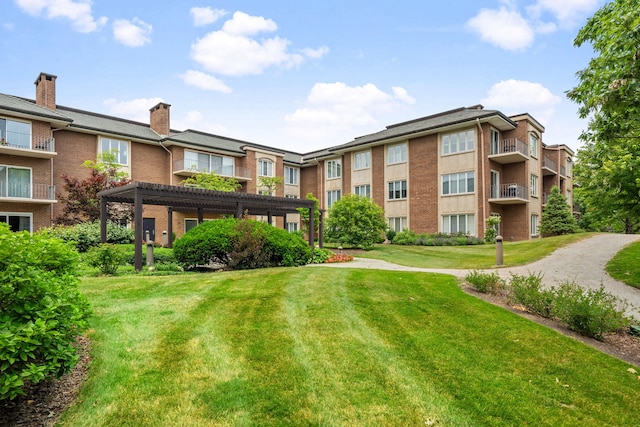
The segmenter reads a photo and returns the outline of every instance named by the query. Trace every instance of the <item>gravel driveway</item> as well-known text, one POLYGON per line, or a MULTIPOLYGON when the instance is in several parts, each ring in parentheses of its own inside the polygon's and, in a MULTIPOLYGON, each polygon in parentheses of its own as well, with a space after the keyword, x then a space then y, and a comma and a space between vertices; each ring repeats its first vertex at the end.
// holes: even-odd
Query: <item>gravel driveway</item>
MULTIPOLYGON (((640 320, 640 289, 631 287, 610 277, 605 270, 606 263, 620 250, 627 245, 640 239, 640 235, 610 234, 599 234, 593 237, 588 238, 564 247, 557 250, 545 258, 524 266, 487 269, 482 271, 489 272, 496 272, 502 277, 506 278, 510 277, 511 273, 525 275, 532 273, 543 273, 543 283, 547 285, 555 285, 564 281, 572 281, 584 287, 596 289, 602 284, 608 292, 628 301, 634 307, 627 312, 640 320)), ((361 268, 406 271, 427 272, 450 274, 463 279, 470 270, 436 269, 407 267, 380 260, 360 258, 355 258, 353 262, 328 264, 322 265, 342 268, 361 268)))

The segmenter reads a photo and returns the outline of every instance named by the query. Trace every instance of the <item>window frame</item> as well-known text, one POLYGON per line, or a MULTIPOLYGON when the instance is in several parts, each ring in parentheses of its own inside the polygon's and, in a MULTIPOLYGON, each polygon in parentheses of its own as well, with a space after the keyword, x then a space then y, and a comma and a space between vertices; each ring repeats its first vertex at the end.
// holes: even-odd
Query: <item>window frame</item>
POLYGON ((468 171, 466 172, 461 172, 441 175, 441 192, 443 196, 464 195, 470 194, 474 194, 476 189, 475 182, 475 171, 468 171), (466 191, 459 191, 460 187, 459 183, 462 182, 461 176, 465 175, 463 180, 464 180, 466 191), (455 192, 452 192, 452 187, 451 183, 455 183, 455 192), (472 188, 473 189, 469 190, 469 183, 471 183, 472 188), (451 179, 451 178, 455 176, 455 179, 451 179))
POLYGON ((404 217, 391 217, 387 218, 388 227, 393 230, 397 232, 401 232, 406 229, 408 228, 407 218, 406 216, 404 217))
POLYGON ((391 165, 405 163, 407 162, 407 156, 408 158, 407 150, 408 150, 406 141, 404 143, 389 145, 387 148, 387 165, 391 165))
POLYGON ((539 234, 539 215, 534 213, 535 214, 531 214, 530 219, 530 228, 531 236, 538 236, 539 234))
POLYGON ((445 156, 449 155, 460 154, 474 151, 476 146, 476 141, 477 137, 474 129, 469 129, 460 131, 443 133, 441 137, 441 155, 445 156), (460 149, 461 143, 460 135, 464 135, 464 149, 460 149), (469 133, 473 136, 469 140, 469 133), (455 141, 452 139, 455 135, 455 141))
POLYGON ((110 153, 114 154, 115 158, 115 164, 127 167, 130 165, 130 142, 127 140, 123 140, 104 136, 100 136, 99 143, 99 155, 102 155, 104 153, 110 153), (106 151, 104 148, 104 144, 107 140, 109 144, 109 147, 106 151), (125 162, 122 162, 123 153, 122 146, 126 148, 124 151, 125 162), (116 149, 111 145, 114 143, 118 143, 118 147, 116 149))
POLYGON ((299 226, 298 222, 286 222, 285 227, 286 230, 290 233, 294 233, 298 231, 299 231, 299 226))
POLYGON ((341 159, 334 159, 330 160, 326 160, 326 167, 327 179, 336 179, 341 178, 341 159))
POLYGON ((530 195, 533 197, 538 197, 539 180, 538 176, 534 174, 530 174, 530 195))
POLYGON ((273 177, 274 175, 274 163, 271 159, 265 158, 262 158, 258 159, 258 177, 273 177))
POLYGON ((335 203, 341 199, 341 190, 337 189, 333 190, 328 190, 326 193, 327 197, 326 202, 327 209, 330 209, 334 203, 335 203))
POLYGON ((407 200, 408 190, 407 180, 396 180, 394 181, 389 181, 388 184, 387 201, 403 200, 407 200), (399 188, 396 187, 399 185, 399 188))
POLYGON ((529 152, 530 156, 534 158, 538 158, 539 144, 540 139, 536 133, 530 131, 529 136, 529 152))
POLYGON ((367 150, 368 151, 363 151, 354 153, 354 170, 358 170, 369 169, 371 166, 371 152, 367 150))
POLYGON ((355 185, 354 188, 354 194, 360 196, 364 197, 371 198, 371 185, 369 184, 362 184, 360 185, 355 185), (361 194, 363 188, 364 190, 365 188, 365 194, 361 194))
POLYGON ((475 227, 475 213, 464 213, 462 214, 443 214, 441 218, 442 218, 442 232, 448 234, 458 233, 462 233, 466 234, 470 236, 475 236, 476 232, 475 227), (460 223, 460 219, 464 217, 465 230, 471 226, 471 230, 466 230, 463 232, 458 230, 460 223), (452 231, 451 221, 454 217, 457 231, 452 231))
POLYGON ((299 168, 292 167, 290 166, 285 166, 284 169, 284 183, 287 185, 299 185, 299 168))
POLYGON ((32 168, 28 167, 13 165, 0 164, 0 167, 4 167, 4 178, 0 178, 0 184, 5 183, 3 184, 7 187, 3 190, 0 186, 0 197, 5 198, 33 199, 33 172, 32 168), (27 171, 29 172, 28 187, 28 195, 26 196, 15 195, 16 193, 10 195, 10 185, 14 180, 10 180, 9 174, 10 170, 16 170, 27 171))
MULTIPOLYGON (((0 121, 4 121, 4 127, 0 126, 0 141, 4 141, 9 145, 14 147, 26 149, 32 149, 33 133, 33 126, 32 122, 24 120, 18 120, 11 118, 0 116, 0 121), (27 138, 26 145, 18 142, 14 140, 13 142, 8 135, 10 131, 8 130, 9 126, 9 123, 15 123, 21 125, 28 125, 28 135, 20 132, 14 132, 23 135, 27 138), (3 136, 2 131, 5 131, 3 136)), ((20 138, 22 143, 22 136, 21 138, 20 138)))
POLYGON ((13 231, 28 231, 29 233, 33 233, 33 212, 16 212, 0 211, 0 218, 5 217, 7 222, 0 220, 0 222, 4 223, 9 224, 10 229, 13 231), (18 227, 18 230, 13 230, 10 221, 10 217, 27 218, 29 224, 28 229, 18 227))

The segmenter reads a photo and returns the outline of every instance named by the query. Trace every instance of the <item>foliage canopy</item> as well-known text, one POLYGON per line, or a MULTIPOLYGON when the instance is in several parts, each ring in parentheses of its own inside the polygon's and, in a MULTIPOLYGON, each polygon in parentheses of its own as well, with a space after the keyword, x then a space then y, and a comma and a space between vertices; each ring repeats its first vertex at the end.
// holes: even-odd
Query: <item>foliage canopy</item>
POLYGON ((372 248, 374 243, 382 242, 387 226, 384 215, 384 210, 367 197, 352 194, 344 197, 334 203, 330 210, 326 225, 326 235, 328 240, 337 242, 347 246, 368 249, 372 248))
POLYGON ((559 187, 555 186, 551 189, 545 208, 543 209, 540 227, 540 233, 547 235, 558 235, 574 233, 578 231, 577 222, 571 211, 570 207, 567 203, 566 199, 560 192, 559 187))

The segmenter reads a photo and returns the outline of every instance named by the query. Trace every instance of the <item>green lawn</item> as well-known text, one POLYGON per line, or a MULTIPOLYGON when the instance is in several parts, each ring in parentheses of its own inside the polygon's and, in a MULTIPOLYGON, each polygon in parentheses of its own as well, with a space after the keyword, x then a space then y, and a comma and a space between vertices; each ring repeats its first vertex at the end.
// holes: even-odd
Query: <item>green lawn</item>
MULTIPOLYGON (((392 245, 386 245, 376 245, 374 249, 357 255, 359 257, 380 259, 405 266, 425 268, 456 269, 482 269, 495 267, 496 259, 496 244, 461 246, 414 246, 392 245)), ((570 243, 593 236, 596 233, 579 233, 525 241, 503 243, 504 265, 509 266, 523 265, 533 262, 550 254, 555 250, 570 243)))
POLYGON ((233 426, 237 425, 392 426, 637 426, 640 385, 637 375, 626 371, 631 366, 564 336, 463 293, 454 278, 443 275, 318 267, 262 270, 162 277, 144 276, 84 278, 81 287, 94 306, 92 362, 89 379, 76 402, 63 419, 62 426, 233 426))
POLYGON ((606 266, 606 271, 614 278, 636 288, 640 288, 640 242, 635 242, 621 250, 606 266))

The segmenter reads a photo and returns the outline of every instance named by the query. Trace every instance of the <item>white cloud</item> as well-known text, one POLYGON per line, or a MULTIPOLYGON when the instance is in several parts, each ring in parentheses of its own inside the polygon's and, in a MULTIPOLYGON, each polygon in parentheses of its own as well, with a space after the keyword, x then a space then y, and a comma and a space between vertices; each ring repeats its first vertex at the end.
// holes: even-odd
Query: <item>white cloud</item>
POLYGON ((140 98, 127 101, 119 101, 115 99, 107 99, 102 103, 108 108, 109 114, 148 124, 150 119, 150 114, 149 110, 154 106, 160 102, 163 102, 162 98, 155 97, 157 98, 140 98))
POLYGON ((191 7, 190 12, 195 26, 203 26, 214 23, 227 14, 227 12, 223 10, 219 9, 213 9, 209 7, 191 7))
POLYGON ((37 17, 43 11, 48 19, 62 18, 71 21, 72 28, 78 32, 89 33, 98 30, 107 23, 107 17, 94 18, 92 11, 92 1, 88 0, 80 0, 76 1, 70 0, 15 0, 16 5, 25 12, 37 17))
POLYGON ((217 92, 229 93, 233 90, 224 84, 224 82, 217 78, 208 74, 199 71, 189 70, 180 76, 184 82, 188 85, 200 88, 206 90, 219 91, 217 92))
POLYGON ((209 32, 191 45, 191 58, 210 73, 233 76, 256 75, 260 74, 269 67, 279 67, 290 68, 300 65, 307 58, 318 58, 328 53, 328 48, 323 46, 317 49, 306 48, 301 50, 302 54, 289 52, 290 41, 279 36, 256 38, 259 33, 271 33, 277 30, 277 25, 273 20, 258 16, 252 16, 239 11, 234 13, 232 18, 226 21, 220 30, 209 32))
MULTIPOLYGON (((395 111, 403 109, 406 105, 415 102, 407 93, 405 89, 398 87, 393 88, 393 94, 386 93, 370 83, 360 86, 348 86, 342 82, 334 83, 316 83, 309 93, 305 106, 284 117, 286 133, 295 140, 308 144, 319 143, 324 147, 346 142, 364 131, 369 132, 372 127, 378 124, 378 117, 383 116, 387 118, 395 111)), ((306 150, 298 147, 299 152, 306 150)))
POLYGON ((545 11, 550 12, 559 22, 562 27, 572 27, 578 21, 584 17, 584 15, 596 9, 600 0, 537 0, 537 2, 526 9, 534 18, 538 18, 545 11))
POLYGON ((184 116, 177 118, 172 118, 172 129, 183 130, 191 129, 218 135, 228 135, 231 131, 226 127, 216 123, 212 120, 206 119, 200 111, 195 110, 191 110, 184 116))
POLYGON ((114 21, 113 26, 113 33, 116 40, 129 47, 140 47, 151 42, 151 38, 152 26, 139 19, 137 17, 130 21, 123 19, 114 21))
POLYGON ((533 30, 529 24, 518 11, 507 9, 504 5, 497 10, 493 9, 483 9, 474 17, 467 21, 467 27, 479 35, 482 40, 507 50, 515 51, 524 49, 530 46, 534 40, 535 34, 533 30))
POLYGON ((499 109, 510 115, 524 113, 529 113, 544 125, 551 120, 555 110, 555 106, 561 102, 562 98, 554 94, 548 89, 541 84, 527 81, 509 79, 494 84, 489 90, 486 98, 482 99, 481 103, 491 109, 499 109))

